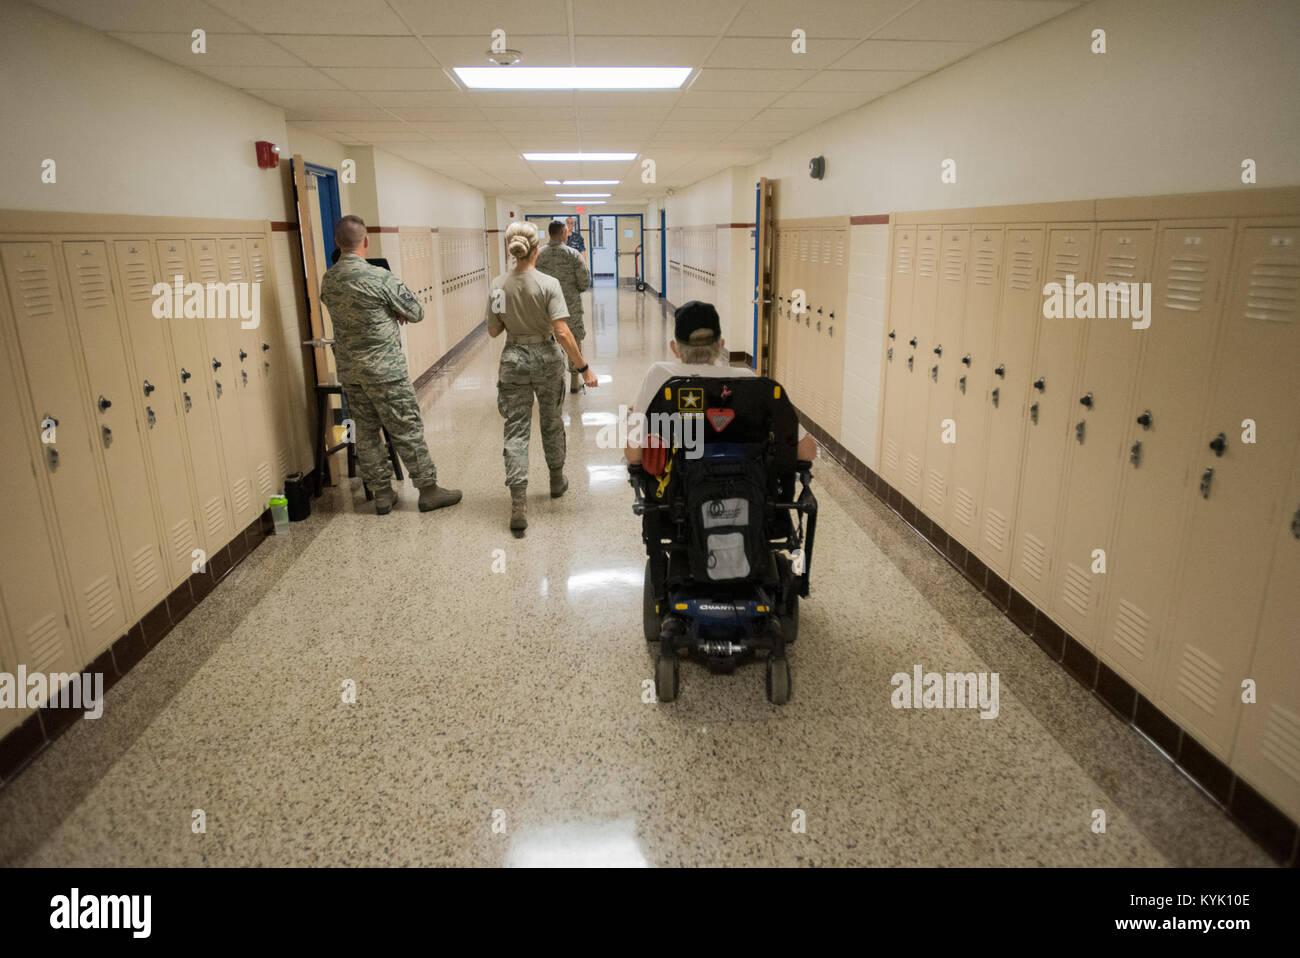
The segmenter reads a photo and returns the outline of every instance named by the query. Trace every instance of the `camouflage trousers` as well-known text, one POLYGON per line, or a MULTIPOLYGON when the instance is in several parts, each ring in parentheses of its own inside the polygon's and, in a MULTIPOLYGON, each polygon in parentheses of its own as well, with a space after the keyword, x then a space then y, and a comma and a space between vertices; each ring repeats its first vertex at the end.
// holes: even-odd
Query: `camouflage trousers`
POLYGON ((564 379, 565 355, 556 342, 523 345, 507 343, 502 352, 498 374, 498 410, 504 418, 504 455, 507 487, 527 482, 533 401, 536 397, 543 449, 548 468, 554 472, 563 468, 566 454, 566 440, 562 412, 566 385, 564 379))
MULTIPOLYGON (((578 343, 580 350, 586 334, 583 314, 571 315, 566 322, 575 340, 578 343)), ((568 372, 571 374, 576 372, 576 367, 565 356, 568 372)))
POLYGON ((377 383, 343 383, 342 388, 347 417, 353 421, 356 449, 361 475, 365 484, 371 491, 386 488, 393 478, 387 448, 380 436, 380 426, 384 429, 405 466, 416 489, 436 485, 436 470, 427 448, 421 414, 411 381, 404 379, 377 383))

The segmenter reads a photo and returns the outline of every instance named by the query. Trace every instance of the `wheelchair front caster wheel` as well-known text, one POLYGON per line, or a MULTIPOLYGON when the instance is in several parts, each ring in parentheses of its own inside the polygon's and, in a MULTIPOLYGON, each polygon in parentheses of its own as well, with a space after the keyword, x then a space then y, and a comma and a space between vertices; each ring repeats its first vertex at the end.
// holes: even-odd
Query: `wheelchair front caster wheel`
POLYGON ((767 662, 766 677, 766 690, 768 700, 777 706, 785 704, 790 700, 792 689, 790 668, 787 658, 769 658, 767 662))
POLYGON ((676 699, 678 692, 678 661, 675 655, 658 654, 655 660, 655 678, 656 692, 659 702, 671 702, 676 699))

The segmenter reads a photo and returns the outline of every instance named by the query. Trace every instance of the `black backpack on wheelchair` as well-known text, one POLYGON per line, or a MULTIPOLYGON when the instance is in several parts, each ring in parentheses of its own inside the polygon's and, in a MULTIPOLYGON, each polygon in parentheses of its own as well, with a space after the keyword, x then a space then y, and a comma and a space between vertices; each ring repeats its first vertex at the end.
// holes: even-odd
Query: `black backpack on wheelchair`
POLYGON ((654 667, 658 699, 671 702, 677 696, 679 656, 684 653, 704 660, 713 671, 726 672, 761 652, 766 656, 768 699, 783 705, 792 693, 786 646, 797 639, 799 598, 808 596, 817 507, 811 488, 811 463, 797 461, 798 417, 782 386, 769 378, 673 377, 662 386, 645 415, 642 463, 628 466, 637 512, 642 518, 647 556, 644 590, 645 639, 661 643, 654 667), (796 477, 802 486, 796 498, 796 477))

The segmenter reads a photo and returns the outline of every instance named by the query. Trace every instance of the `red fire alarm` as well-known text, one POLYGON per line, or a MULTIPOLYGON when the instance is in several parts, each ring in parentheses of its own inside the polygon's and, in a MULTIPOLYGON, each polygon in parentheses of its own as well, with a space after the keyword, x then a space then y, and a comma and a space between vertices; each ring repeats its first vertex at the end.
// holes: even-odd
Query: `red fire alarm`
POLYGON ((262 169, 273 169, 278 167, 280 159, 278 146, 268 141, 255 141, 258 166, 262 169))
POLYGON ((576 213, 580 215, 584 213, 585 211, 584 207, 580 206, 576 207, 576 213))

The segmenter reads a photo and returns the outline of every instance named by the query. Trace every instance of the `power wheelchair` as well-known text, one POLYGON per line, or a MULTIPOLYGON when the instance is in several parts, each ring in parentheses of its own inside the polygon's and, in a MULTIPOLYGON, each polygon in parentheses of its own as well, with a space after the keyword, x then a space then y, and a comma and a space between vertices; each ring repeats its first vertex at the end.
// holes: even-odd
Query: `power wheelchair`
POLYGON ((646 411, 641 464, 629 464, 629 475, 647 554, 643 599, 645 640, 660 643, 655 662, 656 693, 661 702, 677 698, 679 656, 685 654, 704 661, 712 671, 726 673, 761 652, 765 653, 767 698, 778 706, 788 701, 793 691, 786 647, 797 639, 800 598, 808 597, 818 504, 811 490, 811 462, 797 460, 798 417, 782 386, 769 378, 674 377, 666 382, 646 411), (795 496, 796 475, 802 490, 795 496))

